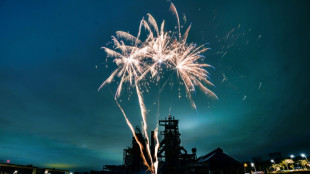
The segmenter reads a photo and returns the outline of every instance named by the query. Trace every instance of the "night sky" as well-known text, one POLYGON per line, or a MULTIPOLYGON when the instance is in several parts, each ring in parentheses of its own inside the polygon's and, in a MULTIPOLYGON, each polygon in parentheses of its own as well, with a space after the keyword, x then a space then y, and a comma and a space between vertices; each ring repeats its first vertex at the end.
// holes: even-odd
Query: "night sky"
MULTIPOLYGON (((100 47, 111 41, 111 37, 117 30, 128 31, 136 36, 140 20, 150 12, 158 22, 166 20, 166 30, 173 30, 176 23, 175 17, 169 12, 170 2, 166 0, 146 1, 139 0, 89 1, 58 0, 54 1, 30 1, 0 0, 0 159, 3 163, 8 159, 17 164, 31 164, 41 167, 63 168, 73 170, 87 171, 91 169, 100 170, 104 164, 122 164, 123 149, 131 144, 131 134, 114 99, 116 83, 106 86, 99 93, 97 89, 115 68, 112 61, 106 62, 106 54, 100 47)), ((199 89, 192 95, 197 105, 197 110, 193 109, 183 93, 180 100, 175 90, 167 86, 159 96, 157 87, 150 88, 151 93, 145 93, 146 106, 149 110, 148 116, 150 131, 156 126, 156 114, 159 110, 159 119, 163 119, 170 113, 180 120, 180 126, 182 144, 189 152, 192 147, 197 147, 198 156, 206 154, 218 147, 223 148, 225 152, 239 160, 248 160, 257 156, 267 157, 269 152, 281 152, 285 155, 304 152, 310 156, 310 89, 310 56, 309 52, 310 28, 310 4, 305 1, 185 1, 173 1, 179 13, 184 29, 193 24, 187 41, 199 44, 207 43, 212 50, 205 53, 205 62, 215 67, 208 69, 215 87, 209 87, 218 95, 219 101, 204 95, 199 89), (160 104, 158 108, 158 97, 160 104)), ((129 101, 127 88, 121 98, 121 103, 134 125, 140 125, 141 121, 137 98, 133 94, 129 101)))

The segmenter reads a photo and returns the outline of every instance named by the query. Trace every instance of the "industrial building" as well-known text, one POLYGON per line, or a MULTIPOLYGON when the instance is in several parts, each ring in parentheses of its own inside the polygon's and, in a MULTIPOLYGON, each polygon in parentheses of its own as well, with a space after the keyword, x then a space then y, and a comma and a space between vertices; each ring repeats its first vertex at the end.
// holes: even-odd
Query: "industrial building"
MULTIPOLYGON (((241 163, 232 157, 224 153, 222 149, 218 148, 206 155, 197 158, 196 152, 196 148, 192 148, 190 153, 181 145, 180 133, 178 125, 179 121, 170 115, 164 120, 159 120, 159 126, 163 127, 163 131, 159 131, 163 138, 160 142, 160 146, 158 152, 159 166, 158 170, 158 174, 235 174, 242 173, 242 167, 241 163)), ((139 147, 137 143, 133 137, 132 142, 132 146, 124 149, 124 162, 123 166, 119 166, 113 169, 111 166, 105 167, 106 171, 113 173, 132 174, 149 173, 143 163, 141 156, 139 147)), ((139 128, 136 128, 136 134, 140 142, 146 142, 139 128)), ((155 147, 154 133, 152 130, 151 135, 151 140, 150 145, 152 153, 153 154, 155 147)), ((142 153, 146 153, 145 151, 142 153)))
POLYGON ((31 165, 21 165, 6 163, 0 163, 0 174, 69 174, 69 171, 67 170, 63 170, 47 168, 43 168, 35 167, 31 165))

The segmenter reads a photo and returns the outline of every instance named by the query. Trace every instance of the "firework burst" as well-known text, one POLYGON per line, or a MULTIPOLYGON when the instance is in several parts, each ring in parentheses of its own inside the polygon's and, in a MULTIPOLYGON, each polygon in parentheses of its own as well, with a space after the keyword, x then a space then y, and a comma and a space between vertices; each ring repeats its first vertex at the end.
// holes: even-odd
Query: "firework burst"
POLYGON ((143 94, 139 88, 145 84, 139 81, 147 81, 147 77, 150 73, 150 78, 159 81, 161 76, 160 75, 163 69, 175 71, 177 75, 178 79, 180 79, 179 83, 184 84, 187 95, 191 103, 193 108, 197 108, 191 95, 198 87, 205 93, 216 98, 218 97, 206 86, 213 86, 210 80, 208 71, 204 68, 213 67, 203 62, 204 57, 202 54, 209 49, 203 45, 199 46, 193 43, 187 43, 187 39, 191 26, 188 27, 182 36, 180 29, 180 23, 178 13, 174 5, 171 3, 170 8, 171 12, 176 16, 178 32, 164 32, 165 21, 162 22, 159 29, 156 21, 152 15, 147 14, 147 21, 143 18, 140 23, 138 33, 136 37, 127 32, 119 31, 116 32, 116 37, 112 36, 113 45, 113 49, 102 47, 107 54, 107 57, 112 57, 117 67, 107 79, 100 85, 99 90, 105 85, 110 83, 116 78, 120 79, 115 95, 115 100, 121 111, 134 137, 139 145, 142 158, 145 165, 151 173, 157 173, 158 167, 158 161, 157 154, 159 146, 158 135, 158 126, 155 130, 154 138, 156 139, 155 153, 153 157, 150 149, 149 137, 147 131, 147 119, 146 121, 147 110, 143 98, 143 94), (141 112, 143 133, 146 142, 140 142, 136 136, 133 127, 117 99, 121 95, 123 84, 128 82, 131 87, 135 87, 141 112), (147 38, 142 41, 140 38, 143 27, 146 31, 147 38), (147 155, 143 153, 145 147, 147 155))
POLYGON ((201 54, 209 49, 208 48, 204 48, 203 45, 202 45, 198 47, 194 44, 189 44, 189 45, 181 43, 172 62, 171 62, 177 72, 178 77, 181 79, 185 87, 187 94, 187 95, 191 102, 192 106, 192 107, 196 109, 196 106, 191 96, 191 93, 195 91, 195 86, 198 86, 204 93, 216 98, 217 100, 217 96, 210 90, 205 86, 208 85, 213 86, 213 85, 210 81, 209 74, 207 70, 204 68, 208 67, 212 67, 212 66, 208 64, 202 63, 201 62, 204 57, 201 54))

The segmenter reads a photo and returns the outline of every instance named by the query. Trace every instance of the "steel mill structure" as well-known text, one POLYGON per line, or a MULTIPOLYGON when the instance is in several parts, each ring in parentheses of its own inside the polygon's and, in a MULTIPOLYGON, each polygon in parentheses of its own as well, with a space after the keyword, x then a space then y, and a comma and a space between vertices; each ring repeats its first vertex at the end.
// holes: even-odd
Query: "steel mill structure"
MULTIPOLYGON (((160 131, 160 135, 164 138, 160 142, 160 146, 157 154, 158 154, 159 163, 158 174, 204 174, 202 173, 211 174, 223 174, 227 173, 236 174, 241 173, 242 166, 239 161, 224 153, 222 149, 219 148, 213 151, 206 155, 197 158, 196 152, 196 148, 192 148, 191 153, 188 152, 181 144, 180 134, 178 125, 180 121, 170 115, 164 120, 159 120, 159 126, 163 127, 163 131, 160 131)), ((131 147, 124 149, 123 157, 124 164, 117 169, 117 171, 110 168, 110 170, 106 168, 106 172, 128 174, 151 173, 144 164, 141 156, 141 152, 138 144, 133 137, 131 147)), ((138 138, 141 143, 146 141, 140 129, 137 126, 135 130, 138 138)), ((155 147, 154 130, 151 133, 151 153, 154 154, 155 147)), ((144 148, 143 153, 147 153, 144 148)), ((152 159, 155 159, 154 155, 152 159)))
POLYGON ((162 173, 182 173, 189 170, 189 166, 187 164, 193 163, 196 159, 196 148, 192 148, 192 154, 188 154, 184 147, 182 146, 181 145, 180 135, 178 127, 178 122, 180 122, 170 115, 169 115, 167 119, 165 120, 161 120, 159 121, 159 125, 164 127, 164 131, 161 131, 161 135, 165 138, 160 142, 160 146, 158 154, 159 160, 160 163, 159 168, 162 173))

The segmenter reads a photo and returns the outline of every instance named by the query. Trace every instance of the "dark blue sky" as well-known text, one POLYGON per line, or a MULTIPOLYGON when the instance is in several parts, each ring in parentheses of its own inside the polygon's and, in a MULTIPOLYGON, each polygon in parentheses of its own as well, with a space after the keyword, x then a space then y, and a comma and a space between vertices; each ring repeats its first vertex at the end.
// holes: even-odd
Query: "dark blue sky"
MULTIPOLYGON (((114 100, 115 85, 105 87, 98 93, 98 88, 111 72, 113 66, 105 62, 106 54, 99 48, 109 42, 116 31, 121 30, 136 34, 138 29, 139 22, 146 13, 151 13, 158 23, 165 19, 168 24, 166 30, 171 30, 176 23, 174 16, 169 11, 169 2, 165 0, 150 1, 126 0, 106 1, 29 1, 1 0, 0 6, 0 160, 10 159, 13 163, 78 170, 101 169, 103 164, 122 164, 122 149, 131 144, 131 134, 114 100)), ((203 155, 221 146, 225 152, 240 160, 247 160, 255 156, 267 156, 268 152, 280 151, 286 154, 304 152, 310 154, 309 85, 310 81, 309 58, 310 5, 305 1, 204 1, 174 1, 183 24, 186 17, 185 28, 192 22, 192 26, 188 40, 199 44, 208 43, 212 50, 205 54, 207 63, 213 65, 216 69, 209 69, 216 88, 210 88, 220 97, 217 102, 198 91, 194 95, 198 110, 191 109, 189 100, 179 99, 174 91, 167 87, 160 96, 160 120, 170 113, 179 118, 182 143, 186 149, 197 147, 199 155, 203 155)), ((127 97, 123 97, 123 105, 134 125, 140 125, 139 104, 134 96, 127 102, 127 97)), ((146 94, 145 98, 147 106, 150 111, 148 115, 150 130, 154 128, 157 109, 156 100, 158 89, 153 88, 154 93, 146 94)))

